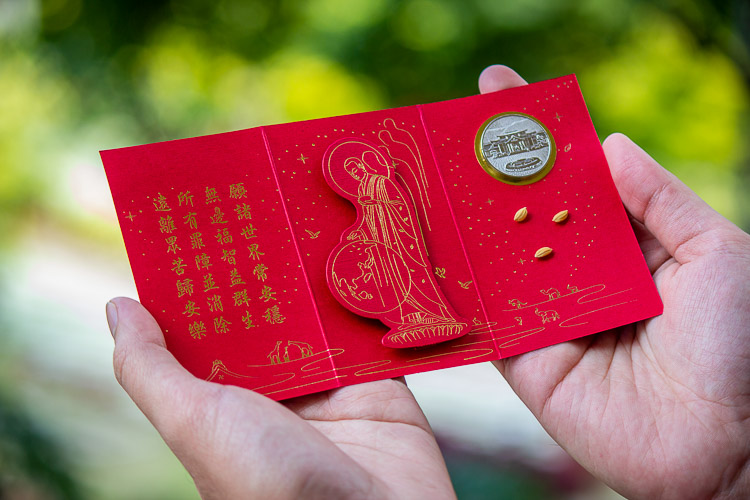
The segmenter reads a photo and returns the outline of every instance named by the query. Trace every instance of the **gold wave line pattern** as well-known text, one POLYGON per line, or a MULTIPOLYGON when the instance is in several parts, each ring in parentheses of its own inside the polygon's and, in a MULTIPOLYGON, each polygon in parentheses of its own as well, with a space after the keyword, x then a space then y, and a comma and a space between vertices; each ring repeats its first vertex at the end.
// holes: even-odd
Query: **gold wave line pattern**
MULTIPOLYGON (((400 366, 400 368, 380 370, 374 371, 368 371, 368 369, 362 370, 355 373, 355 376, 363 376, 376 374, 380 373, 384 373, 401 369, 405 368, 400 366)), ((439 361, 427 361, 429 362, 417 363, 409 366, 409 367, 425 365, 430 364, 439 363, 439 361)), ((387 361, 390 363, 390 360, 387 361)))
POLYGON ((535 307, 555 301, 571 295, 578 294, 590 290, 589 292, 584 294, 576 300, 580 304, 590 302, 611 296, 619 293, 623 293, 633 289, 630 288, 616 292, 611 294, 581 302, 581 299, 605 290, 608 287, 604 284, 597 284, 578 290, 578 291, 561 294, 558 298, 544 300, 536 303, 517 308, 504 309, 503 312, 512 312, 535 307))
MULTIPOLYGON (((308 368, 312 365, 318 364, 320 362, 326 360, 331 360, 332 365, 333 363, 332 359, 337 356, 344 353, 346 351, 341 348, 334 348, 324 351, 319 352, 321 353, 327 353, 328 357, 318 359, 310 361, 306 364, 300 368, 300 371, 311 371, 316 368, 308 368)), ((316 355, 320 353, 315 353, 311 357, 316 355)), ((326 373, 325 372, 318 372, 320 373, 326 373)))
POLYGON ((285 391, 290 391, 292 390, 310 386, 312 385, 316 385, 336 379, 346 377, 345 376, 336 376, 318 381, 287 388, 283 388, 278 390, 264 393, 266 395, 274 394, 285 391))
POLYGON ((632 290, 632 286, 631 288, 626 289, 616 292, 611 293, 607 295, 600 296, 589 300, 581 300, 591 295, 598 292, 593 292, 584 295, 577 299, 577 303, 580 304, 587 303, 606 298, 632 290))
POLYGON ((526 337, 533 335, 540 332, 546 328, 544 327, 540 327, 535 331, 531 331, 525 335, 520 337, 509 340, 502 344, 497 345, 501 349, 505 348, 512 347, 519 344, 519 340, 526 337))
POLYGON ((607 306, 597 309, 580 314, 564 320, 557 325, 562 328, 567 328, 580 326, 590 323, 587 321, 580 323, 569 325, 564 324, 576 318, 578 318, 604 310, 633 302, 637 302, 637 298, 632 300, 623 302, 607 306))
MULTIPOLYGON (((510 334, 504 336, 496 337, 496 340, 509 338, 511 337, 515 337, 522 334, 529 332, 532 332, 529 334, 533 334, 538 333, 546 329, 546 327, 542 326, 543 327, 538 327, 510 334)), ((518 338, 522 338, 529 335, 525 335, 521 337, 518 338)))
POLYGON ((454 351, 448 353, 444 353, 416 358, 412 360, 409 360, 409 362, 414 361, 418 361, 433 358, 439 357, 450 356, 463 353, 476 352, 482 352, 482 354, 464 357, 464 361, 480 358, 487 355, 495 352, 494 349, 487 348, 483 349, 469 349, 454 351))

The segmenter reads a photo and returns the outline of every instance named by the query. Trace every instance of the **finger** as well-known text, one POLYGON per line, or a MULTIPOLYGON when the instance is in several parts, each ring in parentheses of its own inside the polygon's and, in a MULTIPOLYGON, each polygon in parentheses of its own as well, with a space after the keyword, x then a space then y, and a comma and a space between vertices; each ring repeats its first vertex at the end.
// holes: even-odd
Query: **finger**
POLYGON ((491 65, 483 70, 479 77, 478 85, 481 93, 485 93, 497 91, 520 86, 528 83, 512 69, 503 65, 491 65))
POLYGON ((678 262, 684 263, 713 250, 723 243, 725 230, 734 226, 710 207, 682 182, 661 166, 627 137, 621 134, 614 134, 605 140, 603 146, 615 184, 626 208, 634 218, 644 224, 646 228, 678 262))

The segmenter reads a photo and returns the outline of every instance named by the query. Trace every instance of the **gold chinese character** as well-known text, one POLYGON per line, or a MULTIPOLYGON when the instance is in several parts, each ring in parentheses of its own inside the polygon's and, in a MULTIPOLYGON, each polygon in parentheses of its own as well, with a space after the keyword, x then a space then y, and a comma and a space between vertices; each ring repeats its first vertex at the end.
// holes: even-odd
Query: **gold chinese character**
POLYGON ((229 185, 229 193, 230 191, 229 197, 237 199, 242 198, 246 198, 247 191, 244 187, 243 183, 238 183, 229 185))
POLYGON ((231 271, 230 272, 230 286, 235 286, 241 284, 245 284, 245 283, 240 275, 238 270, 236 268, 231 271))
POLYGON ((179 206, 183 206, 183 203, 186 207, 188 205, 193 206, 193 196, 189 190, 188 191, 180 192, 178 196, 178 198, 179 206))
POLYGON ((247 239, 258 237, 253 233, 257 230, 251 225, 253 224, 248 224, 245 228, 242 229, 241 234, 247 239))
POLYGON ((182 314, 186 315, 187 317, 191 317, 195 315, 200 315, 199 311, 198 313, 199 308, 196 304, 196 303, 190 300, 186 303, 185 309, 182 314))
POLYGON ((228 230, 229 229, 223 228, 225 229, 218 229, 217 232, 216 237, 217 241, 221 244, 232 243, 233 239, 231 235, 228 230))
POLYGON ((188 224, 191 229, 197 229, 197 222, 196 217, 197 213, 193 212, 189 212, 183 219, 185 224, 188 224))
POLYGON ((159 224, 160 232, 165 233, 172 233, 176 228, 173 220, 171 216, 167 215, 166 217, 160 217, 159 224))
POLYGON ((245 326, 245 329, 249 329, 253 327, 257 327, 257 325, 254 325, 253 322, 251 313, 247 310, 246 313, 242 318, 242 320, 245 326))
POLYGON ((227 223, 227 221, 222 219, 224 219, 224 215, 220 208, 221 207, 216 206, 214 210, 214 215, 212 215, 210 220, 212 224, 223 224, 227 223))
POLYGON ((253 244, 247 247, 249 251, 249 257, 254 260, 260 260, 260 256, 266 255, 265 254, 265 253, 259 251, 259 245, 257 244, 253 244))
POLYGON ((248 204, 244 203, 235 207, 235 211, 237 215, 238 220, 247 219, 251 219, 251 213, 250 208, 251 208, 248 204))
POLYGON ((264 281, 268 278, 266 272, 269 268, 262 263, 261 263, 257 265, 256 265, 253 271, 253 273, 256 277, 259 281, 264 281))
POLYGON ((195 339, 199 339, 206 335, 206 329, 205 324, 201 321, 193 321, 188 327, 189 334, 195 339))
POLYGON ((273 289, 269 286, 267 285, 263 287, 260 298, 264 300, 264 302, 268 302, 270 300, 277 300, 275 297, 276 292, 271 290, 273 289))
POLYGON ((203 254, 198 255, 195 257, 195 261, 197 269, 207 269, 212 265, 210 262, 210 257, 205 253, 201 253, 203 254))
POLYGON ((247 305, 250 300, 247 294, 247 290, 241 290, 234 292, 233 297, 234 302, 234 306, 247 305))
POLYGON ((216 333, 228 333, 228 328, 231 323, 221 316, 214 319, 214 326, 216 333))
POLYGON ((221 201, 215 188, 212 188, 206 187, 205 193, 206 195, 206 204, 213 203, 219 201, 221 201))
POLYGON ((178 298, 186 294, 190 296, 193 294, 193 286, 191 278, 187 278, 183 280, 177 280, 176 285, 178 296, 178 298))
POLYGON ((199 232, 195 232, 190 235, 191 248, 193 249, 197 249, 204 248, 205 246, 202 239, 202 234, 199 232))
POLYGON ((286 318, 280 314, 278 304, 268 308, 263 315, 266 321, 271 324, 280 324, 284 322, 286 318))
POLYGON ((153 200, 154 206, 156 211, 171 211, 171 209, 168 205, 166 197, 159 192, 157 197, 153 200))
POLYGON ((177 244, 177 236, 171 236, 165 239, 165 241, 168 246, 167 253, 171 252, 176 254, 177 250, 181 250, 181 249, 177 244))
POLYGON ((203 276, 203 282, 204 292, 218 288, 213 278, 211 273, 209 273, 203 276))
POLYGON ((177 258, 173 260, 172 264, 173 266, 171 270, 175 272, 177 275, 181 275, 185 272, 184 267, 185 269, 186 265, 181 257, 177 257, 177 258))
POLYGON ((225 261, 229 265, 236 265, 236 261, 235 257, 236 251, 235 249, 223 249, 223 255, 221 259, 221 260, 225 261))
POLYGON ((217 294, 215 294, 207 299, 208 305, 211 312, 223 311, 223 306, 221 296, 217 294))

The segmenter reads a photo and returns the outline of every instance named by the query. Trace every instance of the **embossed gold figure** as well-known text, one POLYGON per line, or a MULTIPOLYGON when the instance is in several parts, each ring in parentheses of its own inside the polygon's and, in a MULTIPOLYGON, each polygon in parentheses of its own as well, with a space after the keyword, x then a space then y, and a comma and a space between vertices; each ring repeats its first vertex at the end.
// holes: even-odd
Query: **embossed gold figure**
POLYGON ((392 164, 375 145, 363 140, 351 138, 339 140, 330 146, 324 158, 324 173, 329 184, 340 194, 354 203, 357 210, 357 220, 342 236, 341 242, 333 250, 329 259, 327 274, 329 286, 338 300, 349 309, 360 315, 378 318, 392 329, 381 339, 384 346, 403 348, 434 344, 462 336, 469 331, 468 322, 459 316, 448 303, 437 285, 409 195, 395 180, 392 164))

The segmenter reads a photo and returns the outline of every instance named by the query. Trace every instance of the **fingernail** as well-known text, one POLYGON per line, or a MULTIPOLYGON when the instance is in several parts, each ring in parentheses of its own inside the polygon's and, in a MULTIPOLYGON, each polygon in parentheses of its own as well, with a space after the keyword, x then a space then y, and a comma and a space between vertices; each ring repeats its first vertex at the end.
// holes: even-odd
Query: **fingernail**
POLYGON ((106 305, 106 313, 108 325, 113 338, 115 337, 115 333, 117 326, 118 319, 117 308, 113 302, 109 301, 106 305))

